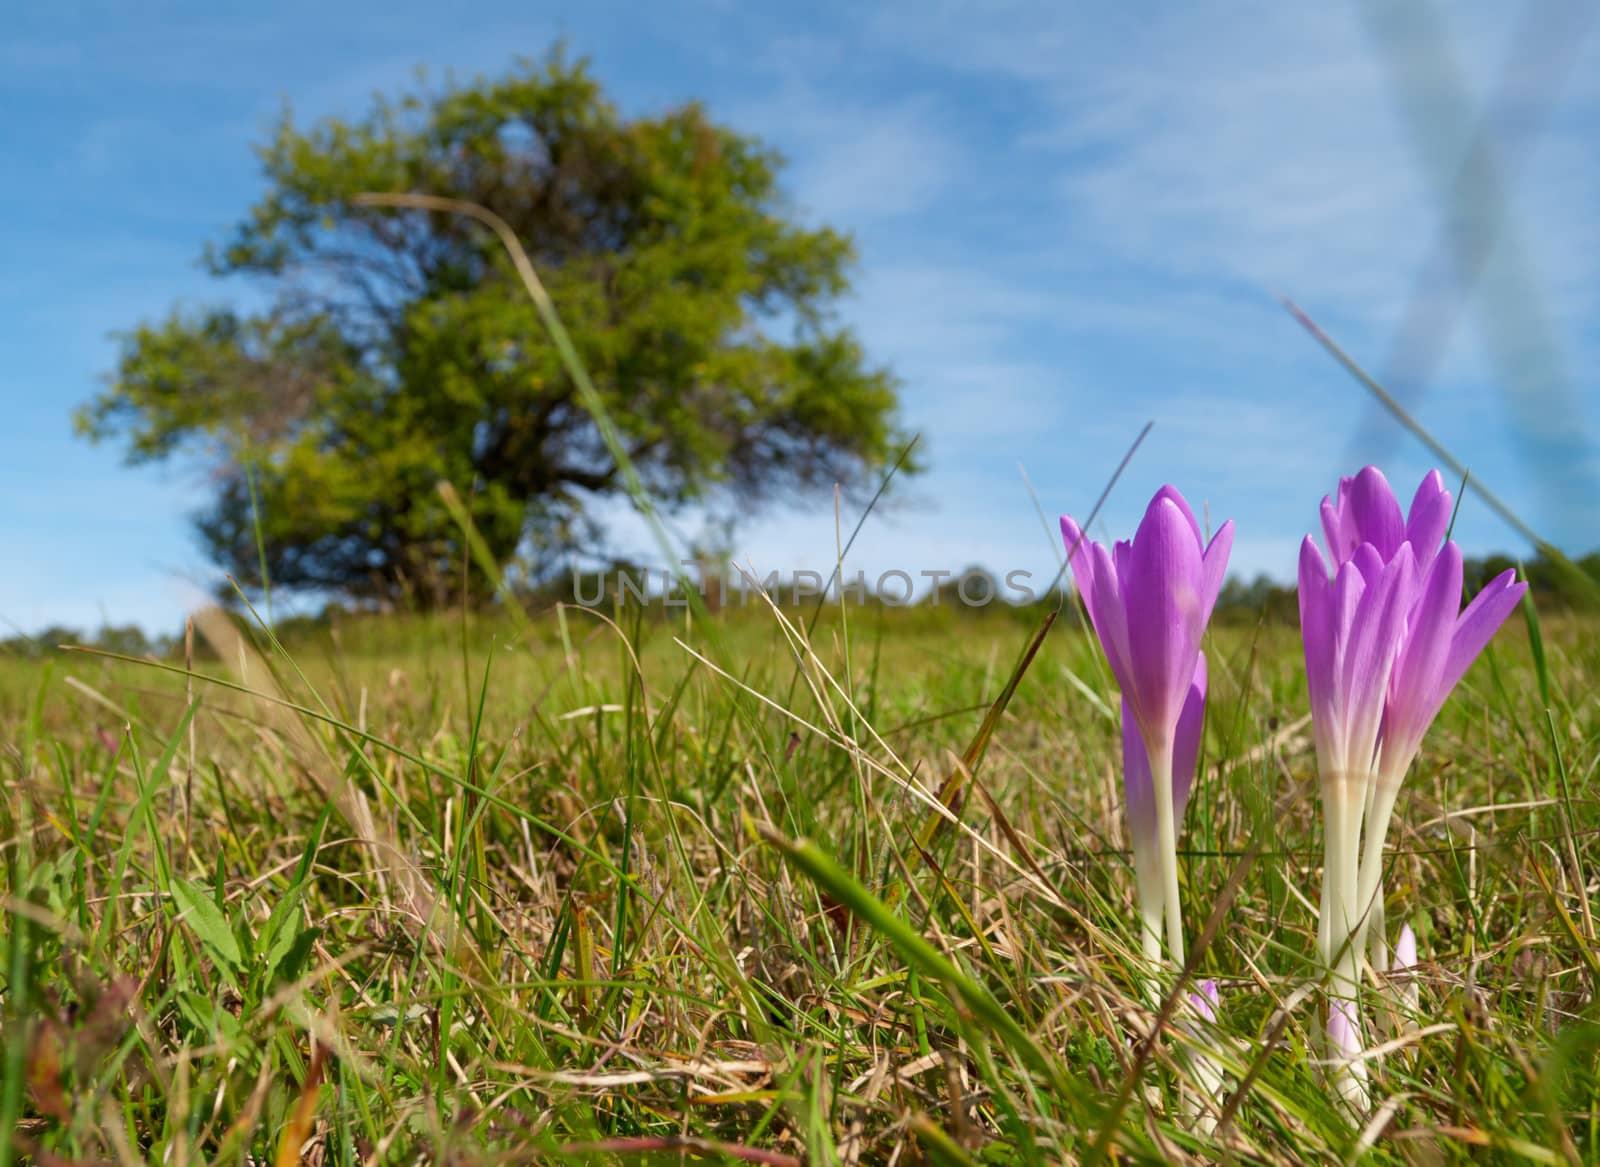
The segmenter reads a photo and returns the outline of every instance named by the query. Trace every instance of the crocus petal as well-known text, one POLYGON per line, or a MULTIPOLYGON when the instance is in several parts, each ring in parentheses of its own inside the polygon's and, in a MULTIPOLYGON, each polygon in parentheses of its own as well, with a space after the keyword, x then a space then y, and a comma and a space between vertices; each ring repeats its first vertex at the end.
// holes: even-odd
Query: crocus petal
POLYGON ((1197 984, 1197 990, 1187 993, 1187 1000, 1197 1015, 1209 1023, 1215 1024, 1217 1017, 1217 1009, 1220 1003, 1220 996, 1215 980, 1209 978, 1197 984))
POLYGON ((1331 702, 1342 725, 1348 693, 1344 680, 1344 662, 1348 654, 1356 616, 1362 598, 1370 586, 1362 569, 1366 558, 1359 553, 1337 568, 1329 593, 1329 619, 1332 647, 1329 692, 1331 702))
POLYGON ((1434 468, 1424 477, 1412 501, 1405 525, 1406 537, 1418 559, 1418 572, 1427 570, 1448 529, 1452 510, 1453 500, 1438 470, 1434 468))
POLYGON ((1353 566, 1359 573, 1369 588, 1377 582, 1389 561, 1389 557, 1383 556, 1371 543, 1361 543, 1345 562, 1353 566))
POLYGON ((1420 986, 1415 971, 1418 961, 1415 935, 1408 923, 1402 927, 1396 945, 1390 971, 1401 974, 1400 997, 1408 1016, 1402 1023, 1403 1032, 1416 1029, 1414 1019, 1420 1009, 1420 986))
POLYGON ((1462 555, 1454 541, 1445 544, 1430 569, 1407 621, 1404 645, 1394 667, 1384 722, 1384 769, 1395 776, 1404 773, 1449 691, 1441 684, 1459 611, 1463 576, 1462 555))
POLYGON ((1093 564, 1093 590, 1085 599, 1094 626, 1119 687, 1126 693, 1130 686, 1128 624, 1123 586, 1105 548, 1094 542, 1089 549, 1093 564))
MULTIPOLYGON (((1340 505, 1324 495, 1320 510, 1324 533, 1329 555, 1336 565, 1346 561, 1354 550, 1358 541, 1346 523, 1344 512, 1340 509, 1340 505)), ((1343 479, 1339 495, 1341 504, 1345 493, 1344 484, 1350 480, 1343 479)))
POLYGON ((1119 540, 1112 545, 1112 561, 1119 580, 1124 580, 1128 572, 1128 558, 1131 552, 1131 545, 1129 541, 1119 540))
POLYGON ((1367 1088, 1368 1073, 1361 1059, 1363 1048, 1359 1018, 1355 1000, 1339 997, 1330 1000, 1327 1033, 1329 1044, 1329 1076, 1340 1101, 1355 1114, 1363 1114, 1370 1103, 1367 1088))
POLYGON ((1197 658, 1194 675, 1177 722, 1174 737, 1172 778, 1175 822, 1182 821, 1195 777, 1203 726, 1208 676, 1205 656, 1202 652, 1197 658))
POLYGON ((1392 558, 1406 538, 1406 529, 1397 499, 1383 474, 1375 466, 1367 466, 1358 473, 1350 484, 1346 513, 1360 542, 1372 544, 1385 561, 1392 558))
POLYGON ((1202 558, 1201 609, 1200 622, 1202 626, 1208 622, 1224 582, 1234 534, 1234 523, 1228 519, 1220 527, 1205 548, 1202 558))
POLYGON ((1163 498, 1169 500, 1177 507, 1186 519, 1197 544, 1202 543, 1202 534, 1197 520, 1187 502, 1179 491, 1170 484, 1164 484, 1157 492, 1152 501, 1151 506, 1163 498))
POLYGON ((1127 620, 1128 662, 1132 692, 1127 692, 1151 748, 1161 738, 1169 742, 1193 674, 1193 663, 1203 625, 1200 596, 1202 573, 1201 553, 1188 519, 1170 498, 1157 497, 1146 512, 1129 552, 1127 577, 1120 581, 1126 610, 1137 617, 1127 620))
POLYGON ((1079 592, 1086 600, 1093 590, 1093 561, 1089 551, 1090 541, 1087 536, 1069 516, 1063 515, 1060 519, 1060 526, 1068 557, 1079 592))
POLYGON ((1299 559, 1298 598, 1308 689, 1320 761, 1325 751, 1326 735, 1331 732, 1334 713, 1332 684, 1335 654, 1335 636, 1332 621, 1331 591, 1326 564, 1313 538, 1309 535, 1303 540, 1299 559))
POLYGON ((1363 1052, 1355 1003, 1345 998, 1330 998, 1327 1030, 1332 1050, 1345 1059, 1353 1058, 1363 1052))
MULTIPOLYGON (((1157 831, 1154 788, 1148 757, 1136 718, 1126 696, 1123 696, 1121 711, 1121 732, 1123 752, 1123 771, 1127 814, 1130 833, 1135 843, 1156 846, 1157 831)), ((1181 809, 1176 813, 1181 817, 1181 809)))
POLYGON ((1410 925, 1404 924, 1397 939, 1391 964, 1391 971, 1399 971, 1414 967, 1418 964, 1416 935, 1410 925))
POLYGON ((1348 499, 1351 485, 1354 480, 1353 476, 1341 476, 1334 497, 1334 506, 1338 513, 1342 515, 1348 511, 1348 499))
MULTIPOLYGON (((1397 554, 1374 582, 1364 589, 1349 626, 1351 634, 1340 664, 1339 688, 1344 697, 1343 718, 1347 745, 1346 766, 1365 771, 1372 766, 1390 676, 1412 597, 1414 564, 1409 544, 1402 543, 1397 554)), ((1365 544, 1340 575, 1359 567, 1365 544)))
MULTIPOLYGON (((1108 593, 1101 585, 1101 559, 1094 554, 1098 548, 1069 516, 1063 515, 1060 520, 1061 531, 1078 591, 1097 634, 1109 615, 1098 610, 1108 593)), ((1114 572, 1109 595, 1115 596, 1114 572)), ((1120 598, 1115 602, 1120 608, 1120 598)))
POLYGON ((1507 570, 1488 584, 1472 601, 1458 619, 1440 683, 1446 696, 1451 691, 1527 591, 1527 583, 1514 582, 1514 571, 1507 570))
POLYGON ((1068 515, 1060 518, 1061 530, 1078 590, 1119 685, 1124 690, 1127 686, 1127 622, 1117 572, 1103 546, 1090 540, 1068 515))

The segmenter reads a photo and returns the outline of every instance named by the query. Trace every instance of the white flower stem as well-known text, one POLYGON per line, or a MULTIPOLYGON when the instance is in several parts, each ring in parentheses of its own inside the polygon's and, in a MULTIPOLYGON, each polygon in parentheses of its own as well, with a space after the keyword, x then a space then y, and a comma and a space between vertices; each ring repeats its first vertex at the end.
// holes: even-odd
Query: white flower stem
POLYGON ((1160 750, 1148 752, 1153 783, 1157 831, 1157 848, 1163 887, 1168 955, 1175 966, 1181 968, 1185 961, 1184 941, 1176 853, 1176 831, 1172 776, 1172 751, 1170 743, 1165 743, 1160 750))
POLYGON ((1161 935, 1164 917, 1164 901, 1162 875, 1153 833, 1130 826, 1129 836, 1132 847, 1139 906, 1141 942, 1145 964, 1146 989, 1152 1005, 1158 1008, 1163 996, 1161 985, 1162 953, 1161 935))
POLYGON ((1385 916, 1381 883, 1387 829, 1392 818, 1402 774, 1391 774, 1381 769, 1372 782, 1376 791, 1369 809, 1366 834, 1362 844, 1357 890, 1358 934, 1353 946, 1359 951, 1370 944, 1370 961, 1378 972, 1388 971, 1388 950, 1385 932, 1385 916))
POLYGON ((1146 997, 1152 1008, 1159 1009, 1164 997, 1161 972, 1162 966, 1162 950, 1161 933, 1163 912, 1160 895, 1148 898, 1141 894, 1141 935, 1145 969, 1144 987, 1146 997))
POLYGON ((1324 838, 1325 843, 1323 881, 1319 917, 1318 939, 1320 954, 1325 964, 1331 968, 1338 957, 1347 916, 1343 893, 1347 868, 1351 863, 1356 842, 1349 821, 1348 799, 1344 795, 1343 778, 1336 776, 1323 782, 1324 838))
POLYGON ((1377 973, 1385 973, 1389 971, 1389 950, 1385 933, 1385 911, 1381 888, 1379 893, 1369 901, 1371 905, 1364 923, 1368 933, 1366 946, 1368 957, 1368 962, 1377 973))
MULTIPOLYGON (((1318 934, 1320 952, 1331 973, 1329 1011, 1339 1010, 1348 1019, 1351 1040, 1359 1045, 1362 1031, 1359 1002, 1362 929, 1360 921, 1364 905, 1360 900, 1361 823, 1373 777, 1367 773, 1358 775, 1340 767, 1330 767, 1324 771, 1322 787, 1325 836, 1325 866, 1318 934)), ((1367 1100, 1367 1067, 1351 1055, 1359 1050, 1338 1049, 1330 1042, 1331 1075, 1338 1094, 1352 1111, 1364 1110, 1367 1100)))
POLYGON ((1151 903, 1141 897, 1141 929, 1143 953, 1152 970, 1160 966, 1161 958, 1161 931, 1163 920, 1163 909, 1158 897, 1157 902, 1151 903))

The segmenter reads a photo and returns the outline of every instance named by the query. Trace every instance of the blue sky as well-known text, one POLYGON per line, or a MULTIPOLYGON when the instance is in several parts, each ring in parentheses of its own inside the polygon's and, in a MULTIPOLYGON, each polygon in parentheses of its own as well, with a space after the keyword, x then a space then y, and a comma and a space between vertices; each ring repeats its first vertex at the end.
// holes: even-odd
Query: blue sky
MULTIPOLYGON (((299 119, 362 113, 372 92, 408 85, 418 64, 434 77, 494 72, 564 36, 628 112, 702 98, 720 119, 768 139, 791 159, 786 186, 804 215, 854 232, 862 258, 846 317, 903 378, 906 420, 923 435, 932 470, 864 533, 850 568, 1053 570, 1057 555, 1022 482, 1023 467, 1048 514, 1085 511, 1145 420, 1156 426, 1105 512, 1102 532, 1127 533, 1153 489, 1169 479, 1214 520, 1236 519, 1235 571, 1292 577, 1295 547, 1338 474, 1375 460, 1406 493, 1431 463, 1419 445, 1376 418, 1363 394, 1278 308, 1273 293, 1292 295, 1376 373, 1391 369, 1422 421, 1534 525, 1571 550, 1599 545, 1590 492, 1600 474, 1591 374, 1600 340, 1600 45, 1569 3, 1532 4, 1541 18, 1523 29, 1513 5, 1451 5, 1448 26, 1428 27, 1415 6, 1363 6, 962 4, 476 3, 470 18, 415 0, 237 5, 158 0, 138 5, 70 2, 14 7, 0 36, 0 121, 7 179, 0 185, 0 530, 9 569, 0 575, 0 618, 19 627, 134 621, 171 629, 208 575, 185 519, 205 499, 205 478, 192 467, 124 469, 116 447, 93 448, 72 436, 69 411, 95 392, 116 351, 109 334, 170 308, 240 294, 197 269, 198 250, 244 212, 261 188, 251 148, 288 101, 299 119), (1470 231, 1494 224, 1497 243, 1471 296, 1437 273, 1443 209, 1492 91, 1506 210, 1469 202, 1449 221, 1470 231), (1418 336, 1443 339, 1424 386, 1404 375, 1418 336)), ((819 500, 751 518, 735 546, 759 571, 832 566, 832 504, 819 500)), ((1469 500, 1456 530, 1468 552, 1521 546, 1487 509, 1469 500)), ((622 518, 618 539, 638 543, 638 526, 622 518)))

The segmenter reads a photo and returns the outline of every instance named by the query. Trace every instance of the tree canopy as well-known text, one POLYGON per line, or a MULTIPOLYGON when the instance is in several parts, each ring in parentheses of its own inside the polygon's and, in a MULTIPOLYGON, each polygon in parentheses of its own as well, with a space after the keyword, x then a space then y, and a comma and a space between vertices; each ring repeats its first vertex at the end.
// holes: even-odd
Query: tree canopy
POLYGON ((478 203, 506 220, 530 255, 645 485, 667 510, 697 503, 746 513, 758 504, 838 483, 852 491, 875 479, 899 448, 896 381, 836 318, 855 255, 846 235, 800 222, 780 190, 781 157, 757 140, 715 123, 698 103, 636 118, 622 117, 584 66, 556 52, 542 61, 521 60, 506 77, 376 100, 364 118, 298 128, 288 112, 260 151, 267 191, 242 220, 203 256, 211 274, 254 281, 253 307, 179 308, 126 334, 106 389, 77 412, 78 427, 93 440, 121 440, 132 464, 182 458, 204 468, 213 498, 195 521, 206 550, 245 586, 309 587, 372 600, 444 600, 471 560, 458 527, 436 491, 441 480, 454 484, 491 552, 504 565, 522 556, 532 573, 595 540, 594 504, 622 488, 621 476, 498 240, 478 223, 458 215, 357 205, 363 192, 420 192, 478 203))

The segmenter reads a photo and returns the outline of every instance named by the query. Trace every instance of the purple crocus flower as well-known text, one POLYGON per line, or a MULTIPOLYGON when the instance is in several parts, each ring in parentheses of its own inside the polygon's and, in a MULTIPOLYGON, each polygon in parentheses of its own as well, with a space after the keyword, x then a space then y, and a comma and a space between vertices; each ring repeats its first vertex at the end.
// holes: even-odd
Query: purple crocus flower
POLYGON ((1210 1024, 1215 1024, 1217 1020, 1217 1009, 1220 1004, 1220 994, 1215 980, 1207 978, 1197 985, 1195 990, 1186 994, 1188 1003, 1197 1015, 1210 1024))
POLYGON ((1319 948, 1325 964, 1336 971, 1336 988, 1353 998, 1357 985, 1357 951, 1353 946, 1362 909, 1358 901, 1360 830, 1377 754, 1386 693, 1414 587, 1415 568, 1409 544, 1402 542, 1387 565, 1371 544, 1360 544, 1330 580, 1325 562, 1310 536, 1302 543, 1299 577, 1299 606, 1323 806, 1325 837, 1324 881, 1319 924, 1319 948))
POLYGON ((1222 1065, 1207 1051, 1216 1047, 1218 1036, 1215 1031, 1220 1007, 1220 994, 1215 979, 1205 979, 1185 995, 1191 1018, 1182 1023, 1194 1042, 1187 1052, 1187 1058, 1198 1097, 1188 1108, 1198 1130, 1207 1135, 1214 1133, 1223 1100, 1225 1079, 1222 1065))
POLYGON ((1356 777, 1364 806, 1365 782, 1376 760, 1387 690, 1414 588, 1415 564, 1409 543, 1403 543, 1387 563, 1369 543, 1358 546, 1347 561, 1337 564, 1333 578, 1314 540, 1308 535, 1302 543, 1299 566, 1299 606, 1317 755, 1324 782, 1356 777))
POLYGON ((1330 1000, 1327 1027, 1329 1061, 1333 1083, 1342 1101, 1355 1113, 1364 1112, 1368 1104, 1367 1069, 1362 1055, 1364 1047, 1356 1001, 1346 998, 1337 997, 1330 1000))
MULTIPOLYGON (((1140 880, 1141 907, 1147 922, 1165 916, 1168 956, 1180 965, 1184 957, 1175 847, 1177 813, 1191 782, 1206 684, 1199 645, 1224 579, 1233 531, 1232 521, 1224 523, 1207 545, 1192 512, 1176 488, 1164 485, 1151 500, 1132 542, 1118 541, 1111 550, 1088 540, 1070 517, 1062 516, 1061 527, 1075 579, 1123 697, 1125 777, 1130 793, 1130 823, 1140 880), (1179 756, 1179 722, 1184 723, 1186 760, 1179 756), (1147 878, 1152 866, 1160 875, 1147 878)), ((1147 927, 1145 943, 1148 954, 1156 953, 1147 927)))
POLYGON ((1404 924, 1398 937, 1395 949, 1394 972, 1411 969, 1418 964, 1417 945, 1415 934, 1410 924, 1404 924))
POLYGON ((1445 699, 1526 590, 1506 571, 1461 611, 1463 567, 1459 548, 1446 538, 1453 502, 1437 470, 1424 477, 1405 516, 1382 473, 1370 466, 1341 482, 1334 497, 1322 500, 1322 526, 1333 561, 1333 577, 1310 535, 1301 547, 1300 606, 1324 811, 1326 852, 1318 947, 1334 978, 1328 1032, 1342 1096, 1352 1103, 1365 1098, 1363 1063, 1354 1056, 1361 1046, 1361 1017, 1357 1002, 1360 958, 1370 935, 1372 964, 1381 972, 1387 968, 1380 883, 1384 842, 1400 784, 1445 699))
POLYGON ((1330 553, 1340 565, 1353 559, 1363 546, 1371 548, 1387 564, 1408 545, 1415 560, 1418 585, 1412 597, 1384 699, 1381 737, 1364 808, 1365 826, 1357 893, 1361 908, 1359 944, 1370 932, 1372 964, 1381 972, 1387 965, 1380 884, 1384 841, 1401 783, 1446 698, 1527 590, 1509 570, 1492 580, 1462 612, 1463 566, 1459 547, 1445 537, 1454 501, 1437 469, 1429 472, 1420 484, 1404 521, 1398 501, 1382 473, 1369 465, 1352 478, 1343 478, 1334 498, 1324 498, 1320 514, 1330 553))
POLYGON ((1393 962, 1389 971, 1400 976, 1402 981, 1401 998, 1410 1016, 1415 1016, 1420 1006, 1420 993, 1415 970, 1419 962, 1418 957, 1416 936, 1410 924, 1403 924, 1396 942, 1393 962))
POLYGON ((1321 518, 1328 549, 1336 565, 1347 562, 1361 543, 1371 544, 1385 562, 1393 558, 1402 543, 1411 543, 1419 574, 1426 572, 1448 529, 1453 501, 1438 470, 1431 470, 1419 486, 1408 513, 1403 518, 1398 501, 1381 471, 1370 465, 1352 477, 1342 478, 1333 498, 1325 496, 1321 505, 1321 518))

